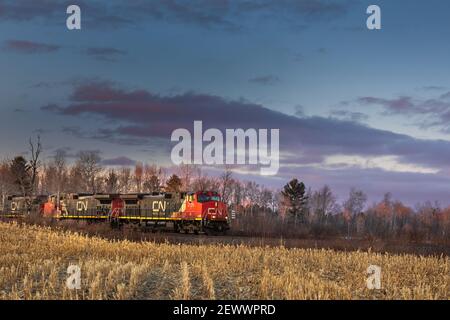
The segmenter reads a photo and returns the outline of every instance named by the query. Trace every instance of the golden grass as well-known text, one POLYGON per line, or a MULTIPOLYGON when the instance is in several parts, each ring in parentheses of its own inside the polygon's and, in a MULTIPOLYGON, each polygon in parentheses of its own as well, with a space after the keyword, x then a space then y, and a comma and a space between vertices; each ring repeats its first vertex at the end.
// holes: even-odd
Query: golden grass
POLYGON ((0 299, 450 299, 449 273, 450 265, 448 257, 426 257, 410 255, 396 255, 365 252, 336 252, 332 250, 271 248, 253 248, 242 246, 208 245, 201 246, 164 244, 146 242, 112 241, 84 236, 71 232, 56 231, 49 228, 4 223, 0 223, 0 299), (382 290, 370 290, 366 288, 367 267, 373 264, 382 267, 382 290), (66 287, 67 269, 72 263, 81 266, 81 290, 71 290, 66 287))

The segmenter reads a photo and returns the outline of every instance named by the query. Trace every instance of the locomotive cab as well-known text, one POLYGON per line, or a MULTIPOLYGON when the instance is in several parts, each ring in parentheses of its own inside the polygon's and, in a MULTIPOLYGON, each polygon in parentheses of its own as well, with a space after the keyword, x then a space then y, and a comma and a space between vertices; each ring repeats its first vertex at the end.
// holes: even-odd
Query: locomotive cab
POLYGON ((180 217, 183 221, 181 229, 186 229, 194 232, 211 230, 224 231, 229 229, 228 222, 227 206, 222 200, 220 196, 217 192, 209 191, 201 191, 193 193, 188 193, 185 197, 180 213, 180 217))

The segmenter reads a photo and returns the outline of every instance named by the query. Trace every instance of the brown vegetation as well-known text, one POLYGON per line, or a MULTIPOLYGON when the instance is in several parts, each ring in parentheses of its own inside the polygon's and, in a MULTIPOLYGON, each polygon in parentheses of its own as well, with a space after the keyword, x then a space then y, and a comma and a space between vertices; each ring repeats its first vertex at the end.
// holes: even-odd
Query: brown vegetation
POLYGON ((425 257, 409 255, 396 255, 361 252, 348 253, 313 249, 288 249, 282 246, 270 248, 253 248, 244 246, 212 245, 197 246, 187 245, 158 244, 146 242, 134 243, 127 241, 111 241, 83 236, 76 233, 57 231, 47 228, 25 225, 0 223, 0 298, 7 299, 215 299, 450 299, 449 279, 450 263, 448 257, 425 257), (366 286, 366 270, 369 265, 379 265, 382 269, 382 290, 369 290, 366 286), (80 290, 71 290, 66 287, 67 268, 71 263, 81 266, 82 285, 80 290))
MULTIPOLYGON (((165 168, 137 162, 134 167, 111 167, 106 170, 98 153, 93 151, 81 151, 73 165, 67 163, 65 151, 59 150, 50 162, 41 164, 35 151, 31 160, 21 159, 7 160, 0 164, 0 195, 15 194, 52 194, 64 192, 82 193, 87 192, 127 193, 134 192, 209 190, 218 191, 231 210, 235 212, 236 220, 232 221, 232 231, 234 235, 247 236, 284 238, 319 239, 342 238, 353 239, 401 241, 405 243, 427 243, 431 242, 442 245, 450 245, 450 207, 445 208, 436 203, 428 202, 417 204, 415 208, 407 206, 387 193, 381 201, 367 206, 367 197, 362 190, 352 189, 346 199, 339 204, 332 190, 326 185, 318 190, 310 190, 301 182, 295 179, 289 182, 283 190, 273 190, 249 181, 241 181, 233 177, 230 168, 226 168, 223 174, 218 177, 206 176, 200 167, 187 165, 180 166, 176 173, 168 174, 165 168)), ((40 150, 40 141, 37 146, 35 150, 40 150)), ((29 143, 33 152, 33 144, 29 143)))

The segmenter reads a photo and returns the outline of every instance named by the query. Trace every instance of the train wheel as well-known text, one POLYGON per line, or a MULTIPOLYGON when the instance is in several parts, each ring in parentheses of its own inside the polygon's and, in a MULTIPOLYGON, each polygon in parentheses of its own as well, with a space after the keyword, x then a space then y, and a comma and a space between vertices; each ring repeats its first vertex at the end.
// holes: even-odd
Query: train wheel
POLYGON ((205 229, 205 234, 209 236, 217 236, 218 234, 216 230, 215 229, 207 228, 209 229, 205 229))
POLYGON ((119 221, 115 219, 114 219, 112 220, 111 220, 110 224, 112 229, 120 229, 121 227, 121 225, 119 221))

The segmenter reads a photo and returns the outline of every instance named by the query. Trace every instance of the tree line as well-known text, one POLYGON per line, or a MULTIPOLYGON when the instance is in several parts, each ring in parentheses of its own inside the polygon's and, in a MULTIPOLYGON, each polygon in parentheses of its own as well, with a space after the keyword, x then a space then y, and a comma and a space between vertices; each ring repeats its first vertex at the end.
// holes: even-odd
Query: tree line
POLYGON ((63 150, 58 150, 48 162, 41 161, 42 146, 39 136, 36 141, 29 140, 29 158, 18 156, 0 161, 0 193, 2 197, 13 194, 28 197, 61 193, 86 193, 177 192, 211 190, 219 192, 231 210, 236 211, 237 219, 232 222, 236 233, 272 236, 312 236, 316 237, 337 236, 347 237, 400 238, 415 240, 430 240, 437 239, 449 241, 450 233, 450 207, 444 208, 437 203, 427 202, 419 204, 412 208, 393 198, 389 192, 379 202, 368 204, 366 194, 361 190, 352 188, 344 201, 338 202, 337 198, 330 187, 326 185, 316 191, 309 188, 301 181, 295 178, 290 181, 280 190, 268 188, 251 181, 241 181, 233 176, 231 168, 227 167, 220 176, 207 176, 199 166, 191 165, 181 165, 174 172, 160 166, 138 162, 131 166, 112 167, 104 166, 98 151, 80 151, 69 164, 69 155, 63 150))

